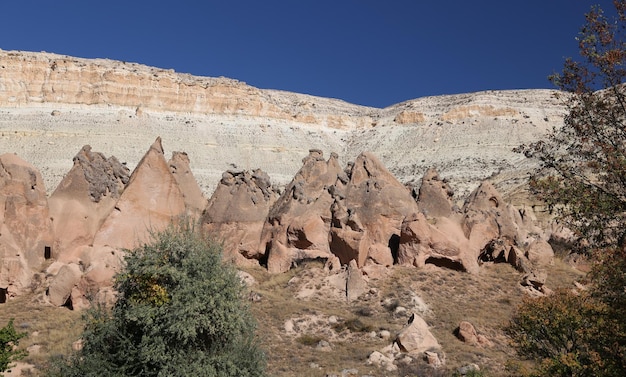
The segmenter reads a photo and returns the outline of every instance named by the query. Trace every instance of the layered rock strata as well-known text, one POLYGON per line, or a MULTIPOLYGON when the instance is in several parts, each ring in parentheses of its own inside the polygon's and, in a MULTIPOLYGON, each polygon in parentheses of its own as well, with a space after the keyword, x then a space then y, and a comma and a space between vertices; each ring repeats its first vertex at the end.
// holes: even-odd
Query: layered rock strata
POLYGON ((336 100, 252 87, 236 80, 199 77, 137 64, 100 59, 83 59, 46 53, 0 51, 0 150, 12 150, 41 169, 47 187, 54 188, 70 168, 71 153, 86 144, 113 154, 133 169, 142 156, 134 145, 144 145, 160 135, 176 150, 184 150, 194 157, 196 177, 205 196, 210 197, 223 171, 264 169, 276 184, 287 184, 299 169, 301 156, 309 149, 319 149, 328 155, 332 151, 340 152, 341 162, 354 161, 361 151, 372 151, 400 181, 418 184, 428 167, 436 167, 453 186, 459 202, 488 177, 506 195, 517 192, 525 181, 525 173, 533 165, 522 156, 512 152, 513 147, 540 139, 549 130, 562 124, 564 108, 551 90, 495 91, 415 99, 382 109, 359 106, 336 100))

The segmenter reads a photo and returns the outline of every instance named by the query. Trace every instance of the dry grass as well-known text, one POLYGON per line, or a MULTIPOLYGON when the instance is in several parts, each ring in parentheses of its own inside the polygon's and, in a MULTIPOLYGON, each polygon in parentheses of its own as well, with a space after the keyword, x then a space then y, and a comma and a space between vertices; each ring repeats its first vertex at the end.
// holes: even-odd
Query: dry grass
MULTIPOLYGON (((314 285, 323 293, 324 288, 313 271, 321 269, 321 265, 309 264, 280 275, 271 275, 261 269, 248 270, 260 283, 252 289, 262 295, 262 300, 251 305, 258 322, 263 346, 268 354, 269 372, 275 376, 323 376, 328 373, 338 374, 345 368, 357 368, 360 374, 396 376, 411 370, 428 370, 420 360, 414 361, 410 368, 402 368, 397 372, 386 372, 365 364, 369 354, 388 345, 405 324, 411 312, 421 310, 413 300, 414 296, 420 296, 431 310, 420 313, 441 345, 446 357, 446 370, 440 375, 450 375, 457 367, 473 363, 478 364, 488 376, 510 376, 505 366, 516 360, 515 354, 503 332, 503 328, 524 296, 520 283, 522 275, 507 264, 486 264, 477 275, 430 266, 420 269, 410 267, 394 266, 390 275, 383 279, 370 281, 369 286, 377 291, 351 303, 333 298, 324 299, 319 294, 307 299, 294 299, 301 287, 314 285), (322 318, 337 316, 338 322, 332 326, 321 321, 318 329, 291 336, 285 331, 285 321, 294 318, 300 318, 307 315, 322 318), (455 337, 454 331, 461 321, 470 321, 480 333, 492 340, 493 346, 482 348, 465 344, 455 337), (386 341, 370 333, 388 329, 392 338, 386 341), (316 346, 323 339, 332 345, 332 352, 321 350, 316 346), (328 337, 328 327, 334 333, 328 337)), ((570 287, 583 275, 562 262, 556 261, 555 265, 550 267, 548 283, 549 288, 570 287)))
MULTIPOLYGON (((515 361, 515 355, 502 329, 524 295, 520 287, 521 274, 506 264, 486 264, 477 276, 431 266, 421 269, 398 266, 391 267, 388 277, 369 281, 370 291, 354 302, 349 303, 330 288, 324 281, 325 274, 322 263, 310 262, 283 274, 270 274, 260 267, 245 270, 254 276, 258 283, 251 289, 262 297, 260 301, 252 302, 251 308, 257 320, 260 341, 267 353, 269 373, 273 376, 323 376, 334 373, 340 375, 343 369, 357 369, 360 375, 386 376, 423 375, 449 375, 459 366, 476 363, 484 370, 487 376, 505 376, 511 374, 504 369, 507 362, 515 361), (369 353, 387 347, 404 325, 412 312, 418 312, 426 321, 441 345, 446 357, 446 368, 434 372, 419 359, 393 373, 366 364, 369 353), (462 343, 452 334, 462 320, 472 322, 479 332, 494 342, 492 347, 480 348, 462 343), (289 320, 296 324, 297 330, 290 332, 285 329, 285 323, 289 320), (315 293, 304 298, 295 298, 305 288, 315 293), (390 331, 391 339, 382 339, 379 335, 381 330, 390 331), (415 300, 417 295, 429 308, 421 307, 415 300)), ((0 325, 15 317, 15 327, 29 335, 20 342, 20 348, 40 346, 39 353, 33 352, 24 360, 40 369, 45 368, 50 356, 69 353, 73 342, 79 338, 82 327, 81 313, 42 304, 40 293, 17 298, 0 306, 0 325)), ((549 270, 547 285, 551 288, 569 287, 583 275, 559 260, 549 270)))
POLYGON ((30 349, 29 355, 22 361, 33 365, 38 369, 45 369, 51 356, 70 354, 72 347, 72 343, 79 339, 83 327, 82 316, 80 312, 70 310, 64 307, 59 308, 43 303, 41 293, 34 293, 10 300, 1 306, 0 315, 0 326, 4 326, 10 319, 14 317, 14 325, 17 331, 23 332, 28 335, 19 342, 19 349, 30 349))

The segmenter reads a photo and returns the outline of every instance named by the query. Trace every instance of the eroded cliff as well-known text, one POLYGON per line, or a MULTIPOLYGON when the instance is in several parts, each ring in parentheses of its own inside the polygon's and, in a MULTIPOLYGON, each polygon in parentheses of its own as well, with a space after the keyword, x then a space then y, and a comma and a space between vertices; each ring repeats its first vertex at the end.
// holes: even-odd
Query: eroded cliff
POLYGON ((262 168, 278 184, 287 184, 311 148, 327 153, 338 152, 344 162, 354 160, 361 151, 373 151, 400 181, 417 183, 428 167, 436 167, 462 197, 475 188, 480 180, 490 177, 503 192, 514 192, 524 181, 525 172, 533 166, 524 157, 511 151, 514 146, 541 138, 550 129, 563 123, 564 108, 551 90, 494 91, 416 99, 382 109, 359 106, 338 100, 273 90, 258 89, 232 79, 198 77, 138 64, 101 59, 84 59, 52 54, 0 50, 0 150, 14 152, 41 169, 48 190, 52 191, 68 170, 75 150, 85 144, 114 155, 132 169, 141 157, 143 146, 160 136, 175 150, 186 150, 190 157, 191 165, 206 196, 210 196, 225 170, 262 168))

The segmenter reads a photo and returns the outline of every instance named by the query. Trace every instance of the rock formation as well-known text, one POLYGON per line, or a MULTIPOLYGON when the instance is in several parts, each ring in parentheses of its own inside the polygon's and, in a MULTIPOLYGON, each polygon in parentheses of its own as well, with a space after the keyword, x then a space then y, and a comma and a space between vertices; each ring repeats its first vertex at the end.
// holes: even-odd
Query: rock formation
POLYGON ((355 159, 361 151, 372 151, 401 182, 418 182, 428 167, 435 167, 446 176, 459 198, 463 198, 477 187, 479 182, 489 177, 504 194, 518 192, 524 183, 524 173, 533 166, 530 161, 512 151, 513 147, 540 139, 549 130, 562 124, 564 109, 552 90, 493 91, 415 99, 381 109, 359 106, 336 100, 279 91, 258 89, 237 81, 224 78, 204 78, 131 63, 99 59, 83 59, 47 53, 0 51, 0 150, 14 151, 36 166, 46 166, 42 171, 47 188, 54 188, 70 167, 67 163, 78 148, 86 144, 114 155, 133 169, 142 154, 130 146, 151 143, 158 134, 175 150, 185 150, 194 160, 196 177, 206 197, 210 197, 223 171, 230 169, 263 169, 277 185, 287 184, 298 170, 302 156, 309 149, 320 149, 327 155, 333 151, 341 151, 342 165, 355 159))
POLYGON ((74 165, 64 178, 48 200, 55 238, 54 248, 57 259, 68 261, 72 259, 72 252, 79 247, 92 244, 95 235, 114 207, 129 179, 129 170, 114 157, 107 158, 101 153, 93 152, 90 146, 86 144, 73 159, 74 165))
POLYGON ((291 268, 292 264, 300 260, 317 258, 334 259, 330 249, 328 236, 330 228, 331 212, 331 206, 334 200, 331 191, 339 176, 344 174, 341 168, 336 154, 332 154, 328 161, 324 160, 322 152, 318 150, 311 150, 308 156, 303 159, 303 166, 294 178, 271 208, 262 232, 260 253, 267 254, 267 264, 269 272, 282 272, 291 268))
POLYGON ((46 299, 52 304, 78 308, 89 306, 89 300, 94 298, 102 302, 111 302, 115 296, 112 290, 114 276, 121 266, 125 250, 134 248, 149 240, 152 232, 161 231, 172 222, 185 215, 197 219, 206 203, 189 167, 189 160, 186 154, 175 152, 168 164, 165 160, 161 141, 158 137, 129 178, 127 168, 114 157, 106 159, 102 154, 92 152, 90 146, 85 146, 74 159, 74 166, 51 197, 54 230, 59 251, 55 262, 45 272, 51 277, 46 299))
POLYGON ((178 185, 182 193, 186 209, 190 216, 195 219, 199 218, 202 212, 207 207, 207 201, 202 192, 191 170, 189 156, 184 152, 173 152, 172 156, 168 163, 170 170, 178 185))
POLYGON ((201 218, 202 228, 224 243, 224 255, 240 264, 244 264, 248 260, 257 260, 262 258, 265 254, 261 247, 261 233, 270 208, 277 198, 277 194, 271 186, 268 174, 258 169, 251 172, 247 171, 237 172, 229 171, 224 173, 201 218))
POLYGON ((132 173, 124 190, 114 208, 96 234, 93 243, 97 245, 109 246, 118 249, 131 249, 150 240, 150 232, 159 231, 168 226, 173 219, 185 214, 185 200, 181 190, 165 159, 161 139, 157 138, 132 173))
POLYGON ((348 181, 344 182, 340 179, 334 187, 333 193, 335 201, 332 208, 332 227, 330 232, 331 248, 334 254, 338 256, 344 265, 354 258, 360 267, 364 266, 368 260, 372 263, 388 266, 394 264, 394 255, 397 251, 400 236, 402 221, 408 216, 418 211, 417 205, 407 188, 402 185, 378 160, 372 153, 362 153, 351 166, 347 174, 348 181))
MULTIPOLYGON (((77 289, 83 293, 109 284, 126 248, 132 248, 148 239, 150 230, 160 230, 180 214, 202 219, 203 228, 225 241, 225 254, 240 263, 264 264, 272 272, 280 272, 308 259, 323 258, 332 271, 353 261, 368 276, 380 275, 380 269, 396 263, 420 267, 430 263, 476 273, 481 262, 506 261, 521 271, 537 273, 554 258, 547 232, 535 227, 533 213, 507 204, 511 197, 523 202, 523 173, 533 165, 510 150, 515 146, 536 140, 563 120, 563 106, 547 91, 488 92, 417 99, 379 110, 318 97, 254 88, 234 80, 195 77, 130 63, 72 58, 53 54, 0 51, 0 149, 14 150, 43 168, 45 182, 58 187, 49 199, 50 209, 36 244, 62 265, 49 265, 51 276, 64 270, 63 277, 50 292, 56 302, 64 301, 75 266, 62 269, 63 265, 79 264, 83 275, 71 289, 70 303, 78 305, 77 289), (167 163, 159 137, 142 159, 131 146, 140 144, 163 133, 175 146, 193 155, 199 180, 194 179, 187 153, 174 153, 167 163), (67 166, 68 158, 84 141, 121 158, 107 158, 86 146, 74 157, 74 167, 67 166), (279 198, 269 179, 277 186, 288 183, 279 198), (417 187, 417 203, 405 184, 417 187), (322 154, 341 149, 343 156, 332 153, 327 161, 322 154), (301 166, 298 161, 306 149, 311 150, 301 166), (217 187, 208 203, 204 197, 217 187), (445 179, 439 176, 432 166, 445 173, 445 179)), ((10 285, 25 288, 28 278, 19 276, 28 264, 4 250, 0 286, 6 296, 10 285)), ((4 243, 25 250, 3 232, 4 243)), ((39 206, 46 212, 45 195, 39 206)))
POLYGON ((7 298, 20 294, 30 288, 34 274, 38 272, 44 261, 53 257, 53 233, 46 196, 46 189, 43 183, 41 175, 37 169, 14 154, 2 154, 0 160, 0 302, 5 302, 7 298))

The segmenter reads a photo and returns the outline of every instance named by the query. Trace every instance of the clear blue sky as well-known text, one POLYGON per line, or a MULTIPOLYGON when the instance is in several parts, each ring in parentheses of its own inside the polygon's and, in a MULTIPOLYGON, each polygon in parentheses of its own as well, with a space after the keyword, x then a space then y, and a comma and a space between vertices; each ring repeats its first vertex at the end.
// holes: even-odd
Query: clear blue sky
POLYGON ((0 50, 44 51, 87 58, 100 57, 139 63, 204 76, 224 76, 240 80, 256 87, 278 89, 341 99, 358 104, 383 107, 406 100, 431 95, 462 93, 493 89, 552 88, 546 76, 561 69, 564 57, 577 56, 576 36, 591 5, 599 2, 607 11, 611 9, 610 0, 457 0, 453 1, 435 0, 183 0, 169 1, 111 0, 103 1, 81 0, 5 0, 0 3, 0 50))

